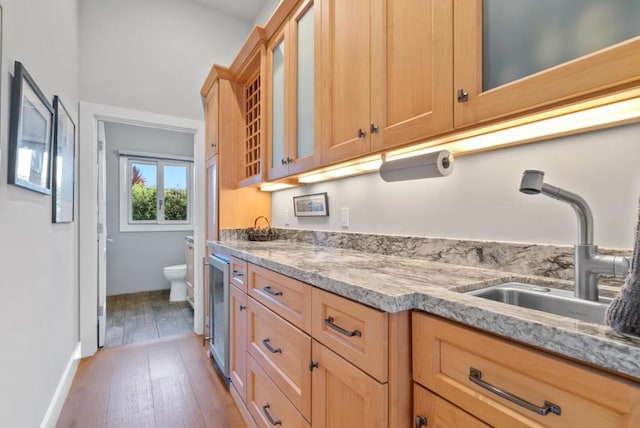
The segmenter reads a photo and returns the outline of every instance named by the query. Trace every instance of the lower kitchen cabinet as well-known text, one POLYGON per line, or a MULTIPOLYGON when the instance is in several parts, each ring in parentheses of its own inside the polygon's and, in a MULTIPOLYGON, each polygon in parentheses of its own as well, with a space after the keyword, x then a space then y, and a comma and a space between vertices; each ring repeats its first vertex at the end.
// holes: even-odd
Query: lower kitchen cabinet
POLYGON ((247 359, 247 295, 241 290, 234 286, 230 286, 229 300, 230 310, 229 359, 229 368, 231 384, 244 402, 246 402, 246 381, 247 359))
POLYGON ((410 313, 389 314, 322 290, 294 279, 247 262, 247 293, 235 286, 230 286, 230 338, 231 393, 249 426, 315 427, 338 428, 370 427, 379 428, 409 426, 411 419, 410 313))
MULTIPOLYGON (((415 381, 443 399, 458 407, 459 412, 466 412, 491 426, 502 427, 568 427, 631 428, 640 426, 640 384, 532 348, 423 313, 414 312, 412 320, 413 377, 415 381)), ((441 405, 444 415, 454 413, 450 407, 441 405)), ((440 408, 436 403, 436 420, 440 418, 440 408)))
POLYGON ((277 425, 283 428, 293 428, 297 427, 302 428, 309 428, 310 425, 272 381, 253 358, 249 356, 248 363, 248 389, 247 404, 249 412, 258 427, 263 427, 268 428, 277 425))
POLYGON ((312 346, 312 363, 314 367, 312 373, 312 427, 317 428, 348 428, 359 427, 378 428, 388 426, 387 409, 388 397, 388 385, 380 383, 321 344, 314 340, 312 346))
POLYGON ((490 428, 490 426, 484 423, 443 399, 417 384, 414 384, 413 392, 414 428, 490 428))

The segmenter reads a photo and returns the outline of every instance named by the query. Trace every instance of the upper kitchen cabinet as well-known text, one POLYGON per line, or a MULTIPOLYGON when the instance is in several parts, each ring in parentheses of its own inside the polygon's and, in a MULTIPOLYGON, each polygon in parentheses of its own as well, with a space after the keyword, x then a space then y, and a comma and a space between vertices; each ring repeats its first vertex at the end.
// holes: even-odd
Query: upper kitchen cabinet
POLYGON ((236 105, 239 109, 239 117, 237 133, 235 144, 236 154, 236 171, 239 187, 257 184, 263 181, 264 151, 265 144, 264 137, 264 123, 265 101, 264 78, 266 74, 266 39, 263 28, 256 25, 230 68, 237 71, 235 75, 235 86, 236 105))
POLYGON ((213 84, 209 92, 205 98, 205 121, 206 125, 205 132, 205 158, 209 159, 218 153, 218 137, 217 133, 218 127, 219 97, 219 82, 216 80, 213 84))
POLYGON ((271 40, 267 49, 267 68, 268 72, 267 97, 269 106, 267 115, 268 179, 272 180, 311 169, 320 164, 319 135, 319 125, 315 119, 316 112, 320 110, 319 85, 320 45, 319 38, 315 35, 320 33, 320 8, 311 0, 303 2, 291 15, 279 31, 271 40))
POLYGON ((231 86, 230 80, 231 76, 229 70, 225 67, 214 65, 201 89, 201 93, 204 98, 205 118, 205 159, 208 160, 218 153, 221 141, 226 136, 222 135, 223 130, 220 125, 226 118, 220 117, 226 113, 224 109, 229 101, 228 96, 221 96, 221 92, 228 91, 231 86))
POLYGON ((452 104, 450 94, 453 76, 452 52, 453 0, 371 0, 352 2, 325 0, 322 6, 322 149, 322 163, 327 164, 356 157, 385 148, 407 143, 452 129, 453 124, 452 104))
POLYGON ((554 1, 551 8, 549 2, 498 0, 456 0, 454 7, 454 86, 453 90, 455 126, 460 127, 549 107, 558 106, 586 96, 597 96, 598 92, 613 90, 617 87, 640 81, 640 4, 626 0, 597 1, 573 0, 554 1))

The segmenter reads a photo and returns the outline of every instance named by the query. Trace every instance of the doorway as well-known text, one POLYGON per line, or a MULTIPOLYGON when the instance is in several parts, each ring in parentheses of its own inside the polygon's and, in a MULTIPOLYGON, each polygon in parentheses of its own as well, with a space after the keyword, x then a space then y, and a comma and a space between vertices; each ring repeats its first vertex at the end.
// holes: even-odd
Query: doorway
POLYGON ((193 235, 192 203, 195 196, 193 182, 193 134, 185 132, 107 121, 98 121, 98 193, 99 243, 104 242, 104 251, 99 251, 102 256, 98 266, 99 276, 99 296, 106 294, 106 320, 101 319, 98 334, 99 346, 118 346, 193 331, 193 308, 187 299, 186 286, 186 259, 187 237, 190 245, 193 235), (166 275, 174 281, 172 286, 166 275))
MULTIPOLYGON (((80 256, 79 267, 80 289, 80 335, 83 357, 93 355, 98 347, 98 332, 104 323, 108 323, 108 305, 106 291, 100 294, 98 285, 99 281, 100 240, 96 238, 96 231, 99 232, 98 185, 98 159, 99 121, 185 133, 191 135, 193 147, 193 185, 192 228, 194 240, 194 258, 197 262, 194 275, 193 331, 200 335, 203 330, 203 267, 204 246, 203 235, 204 207, 203 198, 196 197, 204 192, 204 143, 204 122, 90 103, 80 102, 80 112, 79 184, 80 190, 80 256), (96 325, 96 320, 100 320, 101 324, 96 325)), ((110 244, 105 236, 102 245, 106 246, 110 244)))

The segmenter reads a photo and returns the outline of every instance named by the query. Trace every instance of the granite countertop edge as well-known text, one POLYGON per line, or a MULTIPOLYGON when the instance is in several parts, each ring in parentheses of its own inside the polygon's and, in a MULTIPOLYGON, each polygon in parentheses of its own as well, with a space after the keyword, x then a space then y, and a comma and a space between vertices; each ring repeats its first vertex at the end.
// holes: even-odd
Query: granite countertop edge
POLYGON ((622 336, 608 327, 485 300, 477 297, 465 295, 460 292, 511 281, 532 282, 552 282, 557 286, 559 281, 485 269, 384 255, 289 242, 260 243, 243 241, 206 241, 212 251, 227 254, 389 313, 417 309, 571 358, 616 372, 640 381, 640 339, 622 336), (452 285, 442 286, 444 276, 452 279, 452 285), (384 281, 384 286, 368 285, 384 281), (367 267, 368 260, 378 267, 367 267), (424 285, 433 277, 433 285, 424 285), (410 276, 402 274, 413 269, 410 276), (366 281, 356 275, 366 275, 366 281))

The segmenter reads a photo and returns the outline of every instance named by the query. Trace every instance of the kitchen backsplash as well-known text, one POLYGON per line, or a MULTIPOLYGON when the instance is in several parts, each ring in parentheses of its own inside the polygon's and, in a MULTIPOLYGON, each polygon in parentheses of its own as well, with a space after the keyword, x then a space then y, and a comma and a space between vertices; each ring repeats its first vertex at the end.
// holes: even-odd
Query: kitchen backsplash
MULTIPOLYGON (((418 257, 433 261, 490 269, 521 274, 568 280, 573 280, 573 247, 538 244, 513 243, 388 235, 384 235, 277 228, 278 239, 366 252, 407 257, 418 257)), ((247 240, 246 229, 222 229, 220 233, 220 240, 247 240)), ((631 249, 601 249, 600 253, 631 256, 631 249)), ((601 285, 621 285, 623 278, 601 277, 601 285)))

